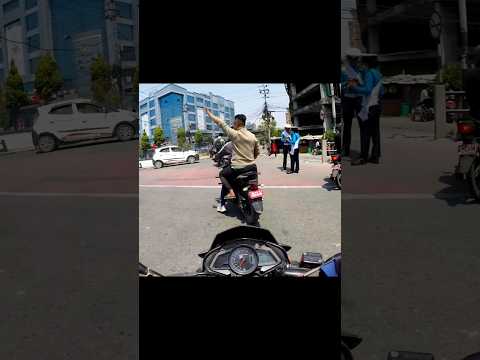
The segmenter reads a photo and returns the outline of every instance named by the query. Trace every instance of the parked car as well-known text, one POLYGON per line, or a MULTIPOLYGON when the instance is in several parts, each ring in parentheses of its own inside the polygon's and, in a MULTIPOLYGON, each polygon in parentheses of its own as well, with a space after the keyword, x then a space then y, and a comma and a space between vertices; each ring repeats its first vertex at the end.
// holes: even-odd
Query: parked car
POLYGON ((126 110, 110 109, 100 106, 87 99, 74 99, 72 100, 58 102, 38 107, 33 127, 32 136, 33 143, 36 149, 40 152, 49 152, 54 150, 59 146, 63 144, 106 138, 116 138, 122 141, 130 140, 136 137, 138 133, 138 114, 126 110))
POLYGON ((182 163, 188 163, 192 164, 199 160, 199 154, 195 151, 191 150, 183 151, 177 146, 165 146, 156 149, 152 160, 153 166, 157 169, 162 167, 165 165, 175 164, 182 163))

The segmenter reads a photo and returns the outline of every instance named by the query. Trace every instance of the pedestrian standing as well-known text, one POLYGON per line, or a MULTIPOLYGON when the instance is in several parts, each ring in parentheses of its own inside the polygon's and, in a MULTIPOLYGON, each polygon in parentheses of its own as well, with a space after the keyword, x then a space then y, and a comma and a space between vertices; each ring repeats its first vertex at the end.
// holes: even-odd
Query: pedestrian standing
POLYGON ((363 81, 363 85, 354 84, 351 89, 358 93, 362 94, 362 108, 358 115, 361 123, 361 156, 351 163, 353 165, 361 165, 369 162, 378 164, 381 155, 380 148, 380 127, 381 101, 384 91, 383 87, 382 76, 377 67, 378 63, 377 56, 372 54, 366 54, 362 57, 361 70, 363 81), (372 146, 371 156, 369 158, 370 142, 372 146))
MULTIPOLYGON (((361 109, 362 95, 352 90, 350 84, 355 83, 362 85, 362 78, 360 73, 359 64, 361 52, 358 48, 352 48, 346 51, 346 57, 343 63, 341 74, 341 88, 342 92, 341 97, 343 123, 342 140, 342 154, 346 157, 350 156, 351 132, 353 118, 357 116, 361 109)), ((360 120, 358 120, 360 126, 360 120)))
POLYGON ((286 123, 284 130, 281 135, 281 141, 283 153, 283 165, 282 170, 284 171, 286 170, 287 162, 287 157, 290 151, 291 125, 287 124, 286 123))
POLYGON ((299 173, 299 148, 300 136, 296 127, 292 127, 291 133, 290 144, 290 149, 291 167, 290 171, 287 172, 287 174, 295 173, 299 173))
POLYGON ((278 149, 277 145, 275 141, 273 141, 271 145, 272 152, 275 156, 276 158, 278 150, 278 149))

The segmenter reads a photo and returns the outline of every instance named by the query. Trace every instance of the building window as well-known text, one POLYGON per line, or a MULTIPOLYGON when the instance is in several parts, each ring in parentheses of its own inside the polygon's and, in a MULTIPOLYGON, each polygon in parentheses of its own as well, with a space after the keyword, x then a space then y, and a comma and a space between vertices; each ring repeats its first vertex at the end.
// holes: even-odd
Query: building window
POLYGON ((205 106, 207 107, 211 107, 211 102, 206 100, 205 102, 205 106))
POLYGON ((151 118, 149 124, 150 122, 150 127, 152 127, 156 125, 156 120, 155 118, 151 118))
POLYGON ((195 122, 196 120, 196 115, 194 114, 188 114, 188 120, 191 121, 195 122))
POLYGON ((150 117, 155 117, 156 114, 155 109, 151 109, 149 113, 150 117))
POLYGON ((25 9, 28 10, 36 6, 37 6, 37 0, 25 0, 25 9))
POLYGON ((215 110, 214 109, 213 113, 215 116, 219 116, 219 111, 215 110))
POLYGON ((196 130, 196 124, 195 123, 191 123, 190 126, 190 130, 196 130))
POLYGON ((230 119, 230 114, 229 113, 225 113, 224 117, 225 115, 225 119, 230 119))
POLYGON ((37 66, 38 68, 39 58, 37 57, 29 60, 30 69, 30 73, 33 74, 37 73, 36 72, 37 66))
POLYGON ((117 15, 121 18, 132 19, 132 5, 130 4, 118 1, 117 2, 116 0, 115 5, 117 11, 117 15))
POLYGON ((117 24, 117 35, 119 40, 133 41, 134 36, 133 35, 133 27, 132 25, 122 24, 117 24))
POLYGON ((213 109, 218 109, 218 104, 217 103, 213 103, 213 109))
POLYGON ((38 26, 38 15, 36 12, 26 16, 26 27, 27 31, 30 31, 37 28, 38 26))
POLYGON ((121 52, 121 60, 126 61, 134 61, 136 60, 135 47, 131 46, 123 46, 121 52))
POLYGON ((142 113, 141 115, 142 119, 143 117, 148 115, 148 113, 146 112, 144 113, 142 113))
POLYGON ((198 104, 203 104, 204 102, 203 98, 197 97, 196 100, 198 104))
POLYGON ((195 112, 195 106, 187 104, 187 111, 191 112, 195 112))
POLYGON ((142 104, 140 105, 140 109, 145 109, 147 107, 147 103, 142 104))
POLYGON ((19 0, 13 0, 8 2, 3 5, 3 12, 6 13, 7 13, 14 10, 19 7, 19 0))
POLYGON ((149 107, 151 108, 155 107, 155 102, 156 101, 152 100, 150 101, 149 102, 149 107))
POLYGON ((40 46, 40 38, 39 34, 36 34, 27 38, 28 47, 28 51, 31 52, 33 52, 39 50, 40 46))
POLYGON ((212 130, 212 125, 207 124, 206 127, 207 130, 212 130))
POLYGON ((193 96, 187 96, 187 102, 190 103, 194 103, 195 100, 193 96))

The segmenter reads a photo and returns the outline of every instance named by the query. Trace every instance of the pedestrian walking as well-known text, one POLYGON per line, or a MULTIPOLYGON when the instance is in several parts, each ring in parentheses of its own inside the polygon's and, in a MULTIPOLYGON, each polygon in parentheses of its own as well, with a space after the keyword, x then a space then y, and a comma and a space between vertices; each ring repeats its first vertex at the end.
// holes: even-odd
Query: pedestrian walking
POLYGON ((287 162, 287 158, 290 151, 291 125, 287 124, 286 124, 284 129, 281 135, 281 141, 283 153, 283 166, 282 170, 284 171, 286 170, 287 162))
POLYGON ((361 125, 360 129, 361 141, 361 153, 360 157, 352 162, 352 165, 361 165, 370 162, 378 165, 381 153, 380 150, 380 127, 381 101, 384 91, 383 87, 382 76, 377 67, 378 63, 377 56, 372 54, 363 54, 361 64, 361 72, 363 81, 363 85, 352 83, 351 86, 352 90, 362 95, 362 107, 358 115, 361 125), (371 156, 369 158, 370 142, 372 146, 371 156))
POLYGON ((351 84, 356 83, 362 86, 362 79, 359 68, 361 52, 358 48, 352 48, 346 51, 346 58, 344 59, 341 74, 341 98, 343 122, 342 141, 342 155, 346 157, 350 156, 351 134, 352 122, 354 117, 357 117, 360 126, 360 121, 357 114, 361 111, 362 95, 352 89, 351 84))
POLYGON ((276 157, 277 157, 278 149, 278 147, 275 141, 274 140, 271 144, 271 154, 272 152, 275 156, 276 157))
POLYGON ((300 136, 296 127, 292 127, 291 131, 290 144, 290 149, 291 167, 290 171, 287 172, 287 174, 295 173, 299 173, 299 148, 300 136))

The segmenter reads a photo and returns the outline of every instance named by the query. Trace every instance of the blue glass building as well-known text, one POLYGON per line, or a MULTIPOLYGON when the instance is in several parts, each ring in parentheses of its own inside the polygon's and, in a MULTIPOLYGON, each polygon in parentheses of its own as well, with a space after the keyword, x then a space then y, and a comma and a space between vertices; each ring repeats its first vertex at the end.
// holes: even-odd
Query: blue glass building
POLYGON ((198 129, 205 133, 216 134, 223 132, 212 121, 208 116, 204 116, 204 112, 203 107, 209 108, 214 114, 224 119, 228 124, 232 124, 234 116, 234 103, 226 99, 221 96, 210 93, 206 94, 191 92, 184 88, 173 84, 169 84, 161 89, 152 93, 148 97, 141 100, 139 104, 140 128, 140 135, 145 131, 152 140, 154 128, 159 127, 163 129, 165 137, 169 139, 172 143, 176 144, 177 140, 177 132, 180 127, 193 133, 198 129))

